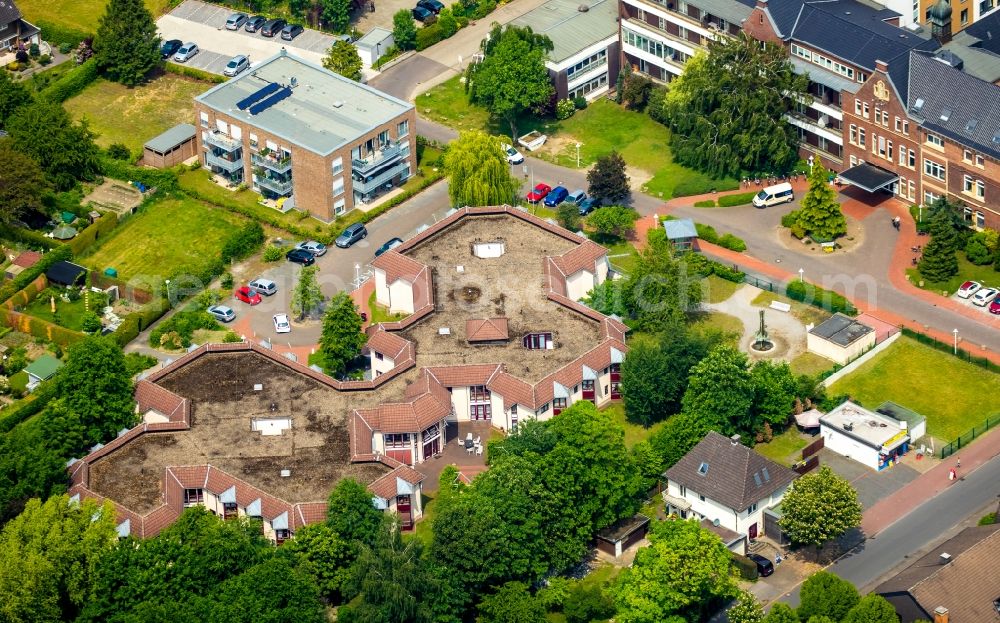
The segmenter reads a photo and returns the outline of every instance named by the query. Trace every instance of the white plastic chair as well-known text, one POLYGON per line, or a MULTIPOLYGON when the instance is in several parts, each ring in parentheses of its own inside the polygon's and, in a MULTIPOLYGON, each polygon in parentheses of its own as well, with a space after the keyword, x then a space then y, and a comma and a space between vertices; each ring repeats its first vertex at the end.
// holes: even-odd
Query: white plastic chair
POLYGON ((475 448, 476 455, 479 456, 483 455, 483 446, 481 445, 476 445, 475 448))
POLYGON ((478 446, 481 445, 481 438, 482 437, 478 436, 473 440, 474 445, 478 446))

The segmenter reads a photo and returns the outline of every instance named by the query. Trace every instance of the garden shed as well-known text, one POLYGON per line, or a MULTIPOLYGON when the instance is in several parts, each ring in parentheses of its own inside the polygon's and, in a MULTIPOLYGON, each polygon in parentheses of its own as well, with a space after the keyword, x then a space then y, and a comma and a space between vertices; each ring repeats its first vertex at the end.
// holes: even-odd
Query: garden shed
POLYGON ((694 222, 690 219, 664 220, 663 225, 667 238, 675 250, 680 251, 686 251, 693 250, 695 242, 698 236, 694 222))
POLYGON ((66 261, 60 261, 53 264, 46 272, 46 277, 51 284, 67 286, 81 285, 84 278, 87 272, 86 268, 77 264, 66 261))
POLYGON ((638 514, 631 517, 625 518, 599 531, 596 538, 597 549, 617 558, 621 557, 622 553, 645 537, 648 530, 650 519, 644 515, 638 514))
POLYGON ((51 378, 63 364, 60 360, 53 356, 48 354, 43 354, 25 368, 25 371, 29 379, 27 386, 28 391, 32 390, 40 383, 51 378))
POLYGON ((807 335, 807 347, 809 351, 827 358, 841 365, 845 365, 871 348, 875 346, 877 335, 874 329, 844 314, 838 313, 832 316, 822 323, 810 329, 807 335))
POLYGON ((167 168, 180 163, 196 155, 197 146, 195 138, 196 130, 195 126, 191 124, 180 124, 169 129, 145 143, 142 164, 158 168, 167 168))
POLYGON ((362 37, 354 44, 365 67, 373 67, 378 59, 388 51, 395 43, 393 35, 391 31, 380 27, 375 27, 362 37))

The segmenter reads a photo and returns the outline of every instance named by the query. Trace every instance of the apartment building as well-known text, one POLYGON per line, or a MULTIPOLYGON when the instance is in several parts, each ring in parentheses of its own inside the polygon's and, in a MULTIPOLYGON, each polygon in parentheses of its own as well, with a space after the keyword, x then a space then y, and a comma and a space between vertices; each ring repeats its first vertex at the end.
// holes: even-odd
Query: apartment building
POLYGON ((529 27, 536 33, 548 36, 553 44, 553 50, 548 54, 546 65, 559 99, 582 97, 592 100, 607 92, 617 79, 620 63, 617 16, 617 0, 550 0, 510 22, 514 26, 529 27))
POLYGON ((269 204, 284 211, 295 207, 326 223, 360 204, 371 202, 379 195, 405 181, 416 171, 415 116, 414 106, 282 51, 234 79, 218 85, 194 99, 199 153, 204 166, 230 185, 245 185, 260 193, 269 204))
POLYGON ((913 0, 913 22, 928 27, 933 23, 932 14, 941 12, 946 8, 948 9, 951 32, 956 33, 973 25, 983 19, 996 13, 1000 5, 999 0, 958 0, 954 4, 946 0, 913 0))

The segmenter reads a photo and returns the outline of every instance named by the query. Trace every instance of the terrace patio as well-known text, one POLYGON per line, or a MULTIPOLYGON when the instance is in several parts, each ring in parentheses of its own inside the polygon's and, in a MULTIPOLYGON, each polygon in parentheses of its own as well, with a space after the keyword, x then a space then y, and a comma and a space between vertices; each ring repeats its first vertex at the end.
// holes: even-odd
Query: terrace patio
POLYGON ((469 421, 465 422, 448 422, 445 432, 445 444, 440 454, 414 467, 427 478, 423 483, 423 490, 428 493, 438 491, 441 472, 449 465, 455 465, 470 479, 486 469, 486 454, 485 447, 489 440, 499 438, 500 433, 485 421, 469 421), (477 455, 474 451, 470 453, 465 447, 464 442, 470 432, 473 438, 480 437, 483 445, 483 454, 477 455))

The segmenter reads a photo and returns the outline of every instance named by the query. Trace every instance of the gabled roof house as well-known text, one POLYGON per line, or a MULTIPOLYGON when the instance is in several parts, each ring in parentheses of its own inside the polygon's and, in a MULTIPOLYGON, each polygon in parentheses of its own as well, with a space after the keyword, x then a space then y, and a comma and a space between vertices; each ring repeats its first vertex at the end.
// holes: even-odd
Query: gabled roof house
POLYGON ((20 48, 25 48, 31 45, 40 43, 39 28, 23 19, 22 14, 13 0, 0 0, 0 58, 6 53, 15 51, 20 48))

